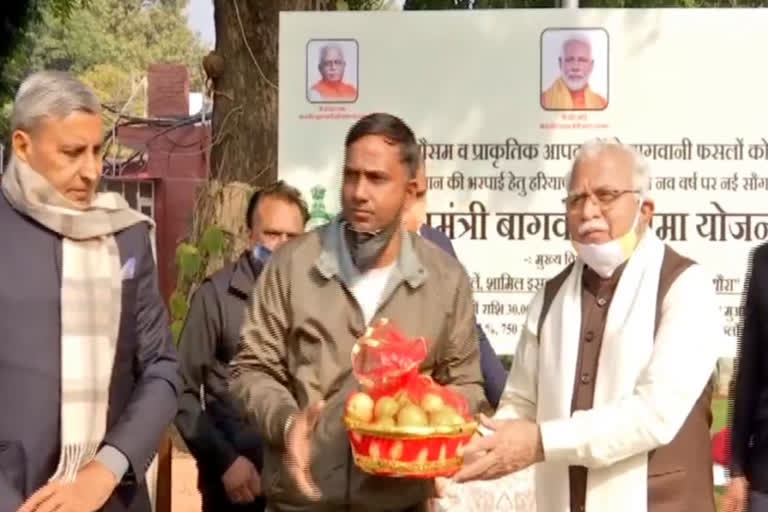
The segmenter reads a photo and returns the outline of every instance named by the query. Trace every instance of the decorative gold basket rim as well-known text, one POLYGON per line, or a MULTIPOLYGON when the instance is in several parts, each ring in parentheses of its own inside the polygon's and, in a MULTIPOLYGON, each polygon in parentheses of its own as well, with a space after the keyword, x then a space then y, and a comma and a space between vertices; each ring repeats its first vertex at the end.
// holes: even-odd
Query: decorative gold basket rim
POLYGON ((343 420, 348 429, 360 434, 395 439, 426 439, 440 437, 462 437, 474 434, 477 428, 477 422, 473 421, 464 423, 460 425, 444 426, 430 426, 422 427, 418 426, 406 427, 381 427, 354 419, 345 416, 343 420))
POLYGON ((417 476, 448 471, 457 470, 463 465, 463 457, 457 457, 440 461, 411 461, 409 462, 378 458, 356 454, 354 456, 356 465, 365 471, 371 473, 390 472, 400 476, 417 476))

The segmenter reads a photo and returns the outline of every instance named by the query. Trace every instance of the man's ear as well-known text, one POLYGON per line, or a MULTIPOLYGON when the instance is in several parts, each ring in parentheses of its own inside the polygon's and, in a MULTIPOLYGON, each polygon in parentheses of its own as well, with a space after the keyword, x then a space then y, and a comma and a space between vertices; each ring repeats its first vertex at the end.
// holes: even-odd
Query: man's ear
POLYGON ((414 177, 410 178, 409 178, 406 184, 406 190, 409 195, 413 195, 415 197, 417 191, 418 185, 417 179, 414 177))
POLYGON ((31 145, 31 139, 29 134, 21 130, 15 130, 12 135, 11 141, 14 154, 17 158, 25 163, 29 164, 31 145))
POLYGON ((406 205, 409 206, 416 200, 416 196, 418 188, 418 184, 416 178, 409 178, 406 184, 406 205))
POLYGON ((649 224, 655 212, 655 202, 651 199, 645 198, 642 203, 640 211, 647 224, 649 224))

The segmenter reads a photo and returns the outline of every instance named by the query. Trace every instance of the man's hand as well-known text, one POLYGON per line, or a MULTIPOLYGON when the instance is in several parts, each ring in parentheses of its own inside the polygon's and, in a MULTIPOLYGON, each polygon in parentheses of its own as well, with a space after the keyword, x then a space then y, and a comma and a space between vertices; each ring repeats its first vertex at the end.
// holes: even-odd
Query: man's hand
POLYGON ((721 508, 723 512, 746 512, 747 510, 749 485, 745 476, 732 478, 727 489, 726 493, 723 498, 721 504, 721 508))
POLYGON ((437 477, 434 481, 434 490, 435 498, 439 499, 446 497, 448 489, 450 482, 445 478, 441 477, 437 477))
POLYGON ((260 476, 257 470, 250 460, 243 456, 238 456, 222 476, 222 482, 228 497, 231 502, 235 504, 240 504, 251 503, 262 493, 260 476))
POLYGON ((118 482, 114 474, 100 462, 95 460, 82 467, 72 483, 50 482, 35 492, 21 507, 17 512, 94 512, 100 509, 112 494, 118 482))
POLYGON ((474 438, 464 449, 465 464, 460 471, 453 476, 454 481, 459 482, 494 479, 523 469, 544 459, 540 431, 537 424, 526 420, 491 420, 481 414, 481 423, 486 427, 494 431, 492 435, 480 438, 474 438))
POLYGON ((320 500, 321 495, 313 480, 310 472, 311 452, 311 436, 315 426, 325 406, 324 402, 320 401, 294 416, 292 424, 286 434, 286 461, 289 471, 301 492, 308 498, 314 501, 320 500))

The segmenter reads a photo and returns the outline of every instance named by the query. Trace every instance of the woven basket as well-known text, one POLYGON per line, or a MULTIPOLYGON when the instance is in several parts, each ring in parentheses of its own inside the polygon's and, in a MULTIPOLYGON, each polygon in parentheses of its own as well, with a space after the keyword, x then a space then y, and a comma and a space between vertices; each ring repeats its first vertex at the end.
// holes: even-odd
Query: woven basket
POLYGON ((356 465, 365 472, 381 476, 417 478, 429 479, 442 476, 447 477, 456 473, 463 463, 463 449, 476 431, 477 423, 471 422, 456 426, 416 427, 394 427, 384 428, 345 417, 344 422, 348 430, 350 443, 356 465))

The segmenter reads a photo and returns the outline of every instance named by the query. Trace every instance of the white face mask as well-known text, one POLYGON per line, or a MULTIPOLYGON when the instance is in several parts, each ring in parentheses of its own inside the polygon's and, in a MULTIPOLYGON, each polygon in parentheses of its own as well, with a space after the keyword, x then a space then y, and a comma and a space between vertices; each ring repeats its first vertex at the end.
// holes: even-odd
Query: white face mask
POLYGON ((582 244, 572 239, 572 244, 579 256, 584 262, 588 266, 604 279, 610 278, 619 266, 629 259, 637 246, 638 240, 636 229, 640 213, 639 207, 632 224, 628 232, 620 237, 601 244, 582 244))

